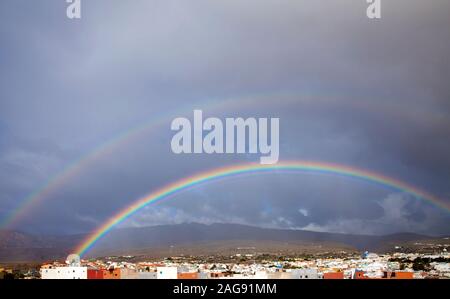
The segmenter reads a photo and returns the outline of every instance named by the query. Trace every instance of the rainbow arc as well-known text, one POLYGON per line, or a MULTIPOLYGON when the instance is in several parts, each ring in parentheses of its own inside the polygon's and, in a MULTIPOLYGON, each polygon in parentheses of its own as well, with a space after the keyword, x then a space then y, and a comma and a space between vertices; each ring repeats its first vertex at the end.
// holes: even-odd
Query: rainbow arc
POLYGON ((75 252, 82 256, 99 240, 111 231, 114 227, 128 218, 149 204, 164 200, 178 193, 206 183, 228 178, 242 175, 264 173, 277 171, 288 172, 310 172, 358 179, 377 184, 390 189, 404 192, 431 203, 448 211, 450 210, 450 205, 437 197, 416 187, 396 179, 388 177, 384 175, 369 171, 343 165, 320 162, 300 161, 287 161, 271 165, 251 164, 241 164, 219 168, 194 175, 177 181, 151 193, 144 197, 135 201, 113 216, 106 221, 94 231, 76 247, 75 252))

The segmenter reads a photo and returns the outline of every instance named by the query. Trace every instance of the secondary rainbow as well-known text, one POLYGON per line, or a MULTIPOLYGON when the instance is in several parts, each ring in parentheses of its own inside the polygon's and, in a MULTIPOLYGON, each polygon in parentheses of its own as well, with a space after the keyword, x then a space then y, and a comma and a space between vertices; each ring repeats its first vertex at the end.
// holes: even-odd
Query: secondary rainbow
POLYGON ((81 256, 85 254, 98 240, 104 236, 115 226, 149 204, 157 202, 177 193, 205 183, 225 178, 254 173, 262 173, 270 171, 279 171, 310 172, 333 175, 337 175, 350 178, 360 179, 386 187, 408 193, 416 197, 430 202, 435 205, 448 211, 450 210, 450 205, 437 197, 418 188, 396 179, 388 177, 384 175, 369 171, 343 165, 320 162, 302 161, 287 161, 272 165, 250 164, 242 164, 214 169, 185 178, 177 181, 151 193, 134 202, 112 217, 94 231, 80 244, 76 247, 75 252, 81 256))
MULTIPOLYGON (((111 153, 117 148, 121 147, 130 143, 145 133, 160 127, 171 118, 176 116, 183 115, 194 107, 206 107, 211 111, 228 111, 235 106, 240 108, 246 106, 276 103, 278 105, 282 104, 307 103, 311 100, 333 103, 336 97, 328 95, 319 96, 312 94, 298 95, 300 94, 287 92, 283 93, 260 95, 226 99, 222 99, 219 101, 198 103, 179 110, 178 113, 173 112, 166 115, 156 115, 149 120, 142 124, 125 131, 95 148, 70 164, 50 178, 36 190, 26 197, 0 221, 0 228, 13 228, 21 219, 25 219, 34 209, 45 200, 51 197, 52 193, 60 189, 72 179, 77 176, 85 169, 99 159, 106 156, 111 153), (278 101, 272 101, 275 97, 278 101)), ((371 105, 372 101, 363 101, 355 100, 350 102, 351 107, 373 111, 379 108, 377 105, 371 105)), ((392 107, 386 111, 396 111, 397 118, 406 111, 392 107)))
MULTIPOLYGON (((80 174, 87 167, 99 159, 106 156, 114 151, 115 149, 128 144, 139 138, 142 135, 160 127, 171 119, 180 115, 184 115, 195 107, 205 107, 210 111, 227 111, 235 107, 249 106, 255 103, 259 104, 263 103, 267 104, 271 103, 271 96, 259 97, 245 97, 226 99, 214 102, 202 102, 162 115, 156 115, 144 123, 125 131, 104 143, 101 144, 72 163, 68 164, 62 171, 49 178, 42 186, 30 194, 19 203, 5 218, 0 220, 0 228, 12 228, 16 223, 30 214, 35 207, 49 197, 54 192, 59 189, 72 179, 80 174)), ((297 102, 297 98, 284 96, 282 103, 287 104, 297 102)), ((280 101, 275 102, 279 105, 280 101)))

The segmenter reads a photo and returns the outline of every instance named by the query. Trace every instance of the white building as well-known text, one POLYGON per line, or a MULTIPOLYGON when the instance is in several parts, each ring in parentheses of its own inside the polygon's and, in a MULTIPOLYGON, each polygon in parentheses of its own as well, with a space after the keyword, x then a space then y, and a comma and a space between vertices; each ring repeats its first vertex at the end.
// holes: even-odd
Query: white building
POLYGON ((157 279, 157 272, 138 272, 138 279, 157 279))
POLYGON ((294 279, 317 279, 319 278, 317 269, 295 269, 291 272, 292 274, 294 279))
POLYGON ((87 279, 87 267, 57 267, 55 268, 47 268, 41 269, 41 278, 44 279, 87 279))
POLYGON ((177 267, 157 267, 157 279, 177 279, 177 267))
POLYGON ((263 270, 258 270, 260 271, 256 271, 254 277, 256 279, 268 279, 268 274, 267 272, 263 270))

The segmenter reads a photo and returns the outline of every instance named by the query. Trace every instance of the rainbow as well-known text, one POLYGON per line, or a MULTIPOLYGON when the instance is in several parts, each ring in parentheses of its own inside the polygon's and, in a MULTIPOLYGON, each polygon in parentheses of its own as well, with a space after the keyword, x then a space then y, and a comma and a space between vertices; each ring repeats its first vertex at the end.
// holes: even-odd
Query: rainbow
MULTIPOLYGON (((85 169, 96 161, 110 154, 120 147, 131 143, 145 133, 149 133, 165 124, 169 120, 174 117, 185 114, 194 107, 206 107, 212 111, 219 110, 228 110, 235 106, 239 107, 248 106, 255 103, 270 103, 272 98, 270 95, 265 97, 246 97, 226 99, 220 101, 199 103, 188 108, 179 109, 179 111, 152 117, 150 120, 121 133, 96 147, 70 164, 50 178, 36 190, 23 199, 17 206, 0 221, 0 228, 8 228, 13 226, 27 215, 40 203, 49 197, 54 192, 59 189, 72 179, 77 176, 85 169)), ((298 102, 298 98, 284 95, 280 96, 283 100, 284 104, 298 102)), ((303 99, 306 101, 310 99, 303 99)))
POLYGON ((75 252, 81 256, 85 254, 96 242, 111 231, 113 227, 122 222, 135 213, 149 204, 160 201, 178 193, 199 185, 217 180, 246 174, 261 173, 274 171, 301 172, 312 172, 322 174, 337 175, 350 178, 361 179, 368 182, 375 183, 388 188, 408 193, 418 198, 424 199, 441 208, 450 210, 450 205, 435 196, 399 180, 388 177, 377 173, 337 164, 319 162, 299 161, 287 161, 272 165, 250 164, 242 164, 214 169, 182 179, 153 192, 134 202, 110 218, 94 231, 76 247, 75 252))
MULTIPOLYGON (((217 99, 213 101, 201 102, 168 114, 153 116, 147 121, 120 133, 112 138, 94 148, 63 168, 61 171, 52 176, 39 187, 27 196, 0 221, 0 228, 10 228, 14 226, 32 212, 34 208, 47 199, 55 192, 64 186, 72 179, 78 176, 84 170, 101 158, 113 153, 116 149, 131 143, 136 140, 145 133, 149 133, 165 124, 172 117, 182 115, 194 108, 211 109, 208 111, 227 111, 234 107, 249 107, 254 104, 258 105, 275 103, 278 105, 301 104, 307 104, 311 101, 315 102, 320 101, 326 104, 336 103, 336 97, 328 95, 319 96, 312 94, 307 94, 299 95, 298 93, 286 92, 284 93, 278 93, 262 95, 251 95, 237 98, 217 99), (277 101, 272 101, 275 97, 277 101)), ((373 102, 380 103, 377 101, 367 101, 346 99, 351 107, 360 109, 373 111, 380 108, 378 104, 374 106, 373 102)), ((397 117, 412 117, 404 113, 407 111, 395 106, 390 102, 382 104, 384 106, 388 105, 388 108, 379 112, 384 113, 388 111, 395 111, 397 117)), ((436 119, 439 117, 434 116, 430 119, 436 119)), ((411 114, 415 116, 416 112, 411 114)))

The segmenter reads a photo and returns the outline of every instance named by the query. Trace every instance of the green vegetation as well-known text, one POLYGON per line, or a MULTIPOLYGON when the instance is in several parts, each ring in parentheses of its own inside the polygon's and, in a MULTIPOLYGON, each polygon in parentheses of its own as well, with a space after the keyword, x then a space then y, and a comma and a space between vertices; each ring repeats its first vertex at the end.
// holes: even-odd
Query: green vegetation
POLYGON ((410 267, 415 271, 428 271, 432 268, 430 264, 434 262, 441 263, 450 263, 450 258, 439 257, 437 258, 430 258, 418 257, 412 260, 407 258, 390 258, 389 261, 392 262, 398 262, 400 266, 400 270, 404 270, 405 268, 410 267))

